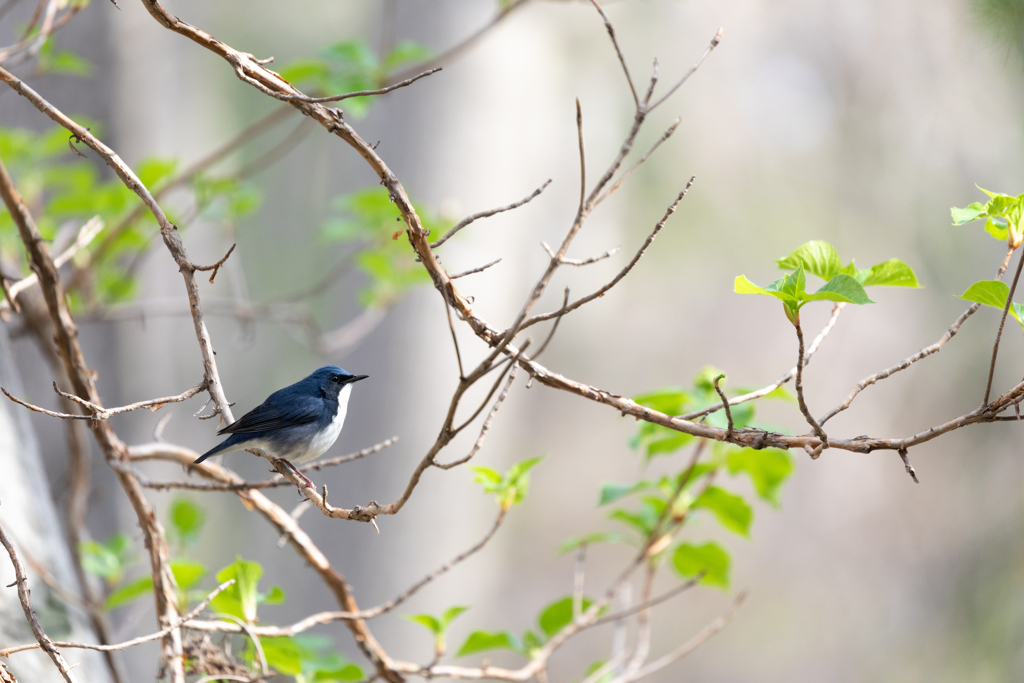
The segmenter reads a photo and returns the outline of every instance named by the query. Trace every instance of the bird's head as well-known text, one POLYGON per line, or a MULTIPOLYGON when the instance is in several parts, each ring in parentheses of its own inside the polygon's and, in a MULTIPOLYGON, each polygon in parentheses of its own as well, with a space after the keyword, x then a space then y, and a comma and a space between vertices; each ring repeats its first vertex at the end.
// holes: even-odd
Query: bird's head
POLYGON ((335 366, 327 366, 319 368, 308 379, 314 381, 325 396, 336 399, 344 387, 368 377, 367 375, 354 375, 339 367, 335 366))

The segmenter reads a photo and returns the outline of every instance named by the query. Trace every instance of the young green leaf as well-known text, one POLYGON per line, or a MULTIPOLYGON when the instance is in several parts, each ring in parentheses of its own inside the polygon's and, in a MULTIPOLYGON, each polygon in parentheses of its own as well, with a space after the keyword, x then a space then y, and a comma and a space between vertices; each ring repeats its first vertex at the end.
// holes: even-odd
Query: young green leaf
POLYGON ((769 448, 758 450, 750 448, 730 449, 726 463, 731 474, 746 473, 750 478, 755 490, 761 498, 778 508, 780 487, 795 469, 788 452, 780 449, 769 448))
POLYGON ((681 414, 693 401, 691 395, 684 390, 676 387, 669 387, 639 395, 633 397, 633 401, 638 404, 669 415, 681 414))
MULTIPOLYGON (((1001 310, 1005 307, 1009 292, 1009 288, 1006 283, 996 280, 984 280, 973 283, 959 298, 969 301, 978 303, 1001 310)), ((1009 312, 1020 324, 1024 325, 1017 307, 1011 306, 1009 312)))
POLYGON ((180 495, 172 501, 170 509, 170 519, 172 527, 183 544, 190 544, 196 541, 205 521, 205 513, 189 498, 180 495))
POLYGON ((218 582, 222 583, 234 578, 237 582, 217 595, 210 604, 215 611, 231 614, 251 624, 255 618, 258 601, 257 585, 262 573, 262 567, 259 563, 245 561, 239 556, 235 562, 219 571, 216 576, 218 582))
MULTIPOLYGON (((547 605, 538 615, 538 624, 546 636, 549 639, 573 621, 573 596, 566 596, 547 605)), ((593 600, 583 597, 581 604, 581 611, 585 611, 593 604, 593 600)))
POLYGON ((813 294, 803 297, 805 301, 827 300, 837 302, 855 303, 859 305, 872 303, 862 285, 853 277, 840 273, 833 277, 824 285, 813 294))
POLYGON ((442 635, 443 631, 441 621, 429 614, 420 614, 418 615, 404 615, 404 618, 411 622, 419 624, 427 629, 436 636, 442 635))
POLYGON ((646 480, 642 480, 631 484, 627 483, 609 482, 602 483, 598 506, 610 504, 626 496, 652 487, 654 483, 646 480))
POLYGON ((544 458, 536 457, 519 462, 514 465, 502 476, 491 468, 481 467, 471 467, 473 471, 477 473, 474 482, 482 484, 485 492, 494 494, 502 508, 506 510, 515 505, 520 504, 525 497, 529 484, 529 471, 544 458))
POLYGON ((104 610, 108 611, 127 603, 152 591, 153 586, 152 577, 147 575, 129 583, 113 592, 109 595, 104 604, 104 610))
POLYGON ((692 509, 702 508, 710 511, 723 526, 736 533, 745 536, 749 536, 749 529, 753 516, 753 510, 742 497, 730 493, 718 487, 711 486, 693 502, 692 509))
POLYGON ((175 578, 175 580, 181 590, 186 591, 197 585, 205 575, 207 570, 205 565, 195 561, 181 558, 169 560, 169 565, 175 578))
POLYGON ((780 269, 793 270, 800 268, 827 281, 840 272, 842 266, 841 261, 835 249, 827 242, 815 240, 806 243, 799 247, 786 257, 776 261, 780 269))
POLYGON ((869 269, 857 271, 854 277, 863 287, 874 286, 888 286, 911 287, 916 288, 920 287, 914 272, 906 263, 898 259, 894 258, 873 266, 869 269))
POLYGON ((134 562, 131 556, 130 539, 124 533, 118 532, 112 536, 104 543, 93 541, 85 541, 79 544, 79 551, 83 567, 86 572, 103 577, 111 583, 119 583, 125 570, 134 562))
POLYGON ((700 583, 724 588, 728 588, 729 580, 730 559, 727 552, 714 542, 709 542, 702 545, 693 545, 685 542, 677 547, 673 556, 673 565, 677 572, 685 578, 692 578, 703 574, 700 583))
MULTIPOLYGON (((290 676, 294 676, 302 672, 302 665, 299 648, 291 636, 273 637, 264 636, 259 639, 268 664, 280 673, 290 676)), ((247 642, 245 658, 251 662, 255 656, 255 651, 251 642, 247 642)))
POLYGON ((474 631, 467 639, 456 655, 460 657, 479 652, 498 649, 505 649, 517 652, 522 650, 521 644, 515 636, 508 632, 498 632, 474 631))

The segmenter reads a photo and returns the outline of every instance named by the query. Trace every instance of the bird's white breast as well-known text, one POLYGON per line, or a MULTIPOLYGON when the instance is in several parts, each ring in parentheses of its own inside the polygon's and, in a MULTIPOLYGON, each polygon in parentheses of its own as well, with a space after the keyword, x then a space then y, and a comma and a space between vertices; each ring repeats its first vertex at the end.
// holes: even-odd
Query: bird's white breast
POLYGON ((294 463, 303 463, 311 461, 319 457, 333 445, 342 431, 347 412, 347 407, 353 386, 350 384, 343 387, 339 393, 337 413, 326 429, 315 435, 309 444, 308 451, 296 458, 290 460, 294 463))

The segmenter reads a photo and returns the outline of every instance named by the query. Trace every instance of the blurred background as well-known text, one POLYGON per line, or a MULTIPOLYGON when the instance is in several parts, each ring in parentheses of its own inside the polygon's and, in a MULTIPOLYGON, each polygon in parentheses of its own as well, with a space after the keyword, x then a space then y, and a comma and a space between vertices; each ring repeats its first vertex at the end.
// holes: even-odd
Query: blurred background
MULTIPOLYGON (((845 397, 857 381, 936 341, 966 306, 957 296, 976 280, 992 278, 1006 250, 977 226, 951 227, 949 208, 985 199, 974 185, 1014 195, 1024 190, 1024 112, 1017 1, 919 0, 619 0, 606 6, 637 84, 645 84, 657 57, 662 91, 692 65, 721 25, 724 41, 678 93, 652 116, 636 144, 644 150, 679 116, 677 133, 588 222, 569 255, 584 258, 621 245, 618 255, 584 269, 562 268, 538 310, 557 306, 564 286, 585 294, 617 273, 692 174, 697 181, 644 260, 608 295, 564 319, 542 362, 556 372, 627 397, 663 386, 687 385, 706 364, 723 369, 732 387, 767 385, 789 370, 797 359, 794 334, 776 302, 731 293, 737 274, 763 285, 778 276, 773 261, 810 239, 824 239, 863 267, 896 256, 913 266, 924 289, 874 289, 875 306, 848 307, 808 368, 804 384, 812 413, 822 414, 845 397)), ((1024 673, 1024 466, 1013 424, 960 429, 910 452, 921 483, 913 484, 896 454, 828 451, 814 463, 800 452, 778 509, 759 502, 749 540, 698 520, 684 536, 718 539, 734 556, 731 588, 692 590, 654 611, 654 657, 678 645, 720 613, 741 588, 751 595, 727 630, 651 680, 716 682, 1005 681, 1024 673)), ((200 284, 227 394, 239 416, 275 390, 330 362, 371 377, 355 389, 346 429, 330 455, 354 451, 397 434, 399 443, 373 456, 316 474, 337 506, 393 501, 437 433, 458 377, 442 300, 422 282, 381 293, 356 253, 363 243, 334 239, 351 227, 351 196, 378 184, 367 165, 344 143, 292 115, 219 163, 222 176, 245 170, 245 187, 221 199, 232 208, 199 212, 183 235, 193 261, 213 264, 233 242, 239 245, 214 284, 200 284), (330 348, 310 342, 306 315, 320 331, 342 330, 344 339, 330 348), (247 306, 301 295, 317 283, 282 316, 247 306)), ((577 208, 579 179, 574 100, 582 102, 589 178, 607 167, 632 122, 632 99, 602 23, 589 3, 534 0, 514 12, 440 72, 345 116, 389 164, 414 199, 439 224, 520 199, 551 177, 553 185, 525 207, 476 223, 439 251, 450 273, 502 258, 501 264, 459 282, 480 315, 500 330, 508 325, 548 261, 538 242, 559 243, 577 208)), ((681 455, 646 462, 627 442, 638 426, 607 407, 518 380, 475 462, 501 470, 526 457, 542 456, 527 497, 487 549, 416 596, 399 613, 440 612, 454 604, 473 607, 452 626, 453 649, 471 630, 530 629, 538 609, 572 590, 573 558, 555 552, 567 537, 613 527, 597 504, 601 482, 679 470, 681 455)), ((92 64, 82 76, 23 66, 18 73, 59 109, 95 121, 102 136, 131 166, 156 156, 188 166, 280 106, 238 80, 223 61, 153 21, 140 2, 93 2, 52 41, 92 64)), ((340 40, 361 39, 378 55, 410 40, 440 54, 492 20, 499 6, 485 0, 293 0, 289 3, 179 0, 168 9, 238 49, 285 64, 315 57, 340 40)), ((462 469, 429 471, 400 515, 379 519, 381 531, 308 513, 301 522, 368 607, 387 599, 479 539, 491 525, 496 505, 462 469)), ((202 367, 179 275, 164 246, 153 239, 138 260, 136 289, 101 307, 81 303, 81 337, 107 406, 178 393, 202 380, 202 367)), ((981 401, 998 313, 985 308, 939 354, 865 393, 829 426, 832 435, 908 436, 974 409, 981 401)), ((263 563, 266 583, 284 587, 288 601, 260 609, 264 623, 287 623, 326 606, 330 595, 263 521, 228 493, 191 493, 208 518, 191 556, 219 568, 240 555, 263 563)), ((173 413, 163 438, 203 451, 216 443, 214 422, 195 420, 201 399, 113 419, 126 443, 149 442, 159 418, 173 413)), ((105 462, 94 456, 88 531, 97 540, 125 529, 143 548, 133 514, 105 462)), ((51 371, 15 318, 8 328, 26 397, 52 408, 51 371)), ((392 614, 371 622, 372 631, 393 656, 426 663, 433 650, 423 628, 392 614)), ((575 640, 551 660, 550 681, 579 680, 589 662, 608 656, 608 627, 575 640)), ((65 436, 50 418, 30 416, 57 504, 68 482, 65 436)), ((624 546, 598 546, 588 554, 587 592, 597 595, 632 555, 624 546)), ((50 122, 7 89, 0 91, 0 125, 45 132, 50 122)), ((149 599, 122 606, 113 618, 117 640, 153 630, 149 599)), ((1021 375, 1021 338, 1007 325, 995 387, 1011 387, 1021 375)), ((775 401, 760 408, 760 420, 800 434, 807 428, 794 405, 775 401)), ((124 653, 130 681, 152 676, 157 646, 124 653)), ((266 477, 264 462, 236 453, 224 462, 250 480, 266 477)), ((7 45, 35 7, 20 2, 0 24, 7 45)), ((813 337, 827 320, 830 306, 805 308, 804 329, 813 337)), ((355 661, 360 656, 339 623, 323 629, 355 661)), ((180 217, 192 212, 190 195, 170 193, 163 202, 180 217)), ((477 436, 473 428, 445 452, 449 459, 463 455, 477 436)), ((150 464, 144 470, 156 480, 182 476, 171 465, 150 464)), ((483 345, 460 329, 463 354, 477 360, 483 345)), ((268 494, 288 509, 299 503, 295 492, 283 487, 268 494)), ((150 492, 161 514, 174 496, 150 492)), ((490 661, 514 666, 516 655, 498 653, 490 661)), ((745 479, 727 486, 750 494, 745 479)))

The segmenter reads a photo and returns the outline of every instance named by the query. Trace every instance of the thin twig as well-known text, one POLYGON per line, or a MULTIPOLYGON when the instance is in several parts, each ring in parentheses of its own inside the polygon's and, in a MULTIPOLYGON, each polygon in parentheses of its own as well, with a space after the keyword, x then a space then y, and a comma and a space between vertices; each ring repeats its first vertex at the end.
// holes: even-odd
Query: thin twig
POLYGON ((681 122, 681 118, 677 117, 670 127, 661 136, 630 168, 625 171, 613 185, 595 200, 595 205, 599 204, 618 189, 640 165, 644 163, 657 149, 663 143, 673 134, 681 122))
POLYGON ((642 106, 635 88, 623 54, 618 44, 613 26, 604 10, 596 0, 591 0, 591 3, 599 13, 604 22, 607 31, 612 42, 626 78, 636 107, 639 110, 642 106))
POLYGON ((451 315, 451 309, 446 299, 442 298, 442 302, 445 307, 446 315, 452 339, 459 370, 459 376, 460 380, 465 378, 465 374, 463 366, 461 354, 457 337, 451 315))
POLYGON ((552 312, 534 316, 523 321, 518 330, 519 332, 537 323, 564 315, 597 298, 602 296, 624 278, 640 260, 685 196, 695 180, 692 176, 684 188, 670 205, 667 210, 630 261, 610 282, 594 292, 579 299, 570 304, 552 312))
POLYGON ((651 111, 655 109, 663 103, 687 80, 691 77, 720 42, 723 35, 723 29, 719 28, 715 35, 711 40, 709 45, 702 54, 694 65, 670 88, 668 92, 653 104, 647 107, 647 111, 651 111))
POLYGON ((906 471, 911 477, 915 483, 919 483, 915 470, 909 460, 907 448, 901 448, 898 452, 904 463, 906 471))
POLYGON ((1013 278, 1002 313, 996 337, 994 342, 991 360, 983 402, 987 406, 990 397, 998 351, 1001 337, 1005 323, 1022 270, 1024 266, 1024 251, 1018 259, 1018 265, 1013 278))
POLYGON ((811 415, 804 398, 802 379, 805 362, 805 348, 801 325, 798 319, 794 324, 798 341, 798 353, 797 370, 795 382, 795 389, 800 410, 815 434, 822 441, 812 454, 812 458, 818 457, 823 449, 828 447, 828 437, 815 419, 811 415))
POLYGON ((639 680, 667 666, 692 652, 726 626, 747 597, 746 591, 740 593, 727 610, 688 641, 675 650, 638 670, 630 679, 630 681, 639 680))
POLYGON ((726 435, 727 439, 731 437, 734 430, 734 423, 728 399, 719 385, 720 380, 726 376, 723 373, 714 378, 713 384, 715 389, 722 401, 726 413, 728 424, 726 435))
POLYGON ((465 463, 472 459, 481 449, 493 422, 495 416, 500 409, 515 379, 518 368, 514 366, 509 373, 505 386, 498 396, 487 417, 482 424, 480 433, 469 454, 464 457, 449 463, 434 463, 435 467, 446 470, 465 463))
POLYGON ((456 279, 481 272, 499 263, 503 259, 499 258, 484 265, 455 274, 449 275, 449 279, 456 279))
POLYGON ((442 70, 442 67, 434 67, 415 76, 406 79, 398 83, 374 90, 366 90, 347 93, 341 95, 322 97, 309 97, 302 95, 273 95, 278 99, 284 101, 308 103, 323 103, 336 102, 355 97, 381 95, 409 85, 423 78, 442 70))
MULTIPOLYGON (((580 196, 577 216, 583 216, 586 195, 586 171, 585 148, 583 128, 583 122, 580 101, 576 97, 576 119, 578 135, 578 140, 580 164, 580 196)), ((599 10, 603 12, 597 4, 595 0, 591 0, 599 10)), ((609 31, 611 31, 611 27, 608 23, 609 31)))
POLYGON ((453 227, 440 238, 434 242, 430 243, 431 249, 436 249, 458 232, 478 219, 485 218, 507 211, 517 208, 529 202, 541 194, 544 190, 553 180, 547 179, 541 186, 526 197, 520 200, 504 206, 497 208, 476 213, 469 216, 461 221, 453 227))
MULTIPOLYGON (((766 396, 790 381, 795 377, 797 370, 795 365, 789 372, 774 383, 753 392, 734 397, 728 401, 729 405, 733 406, 766 396)), ((840 314, 846 305, 845 301, 835 304, 829 320, 805 352, 804 365, 806 367, 822 342, 834 327, 840 314)), ((725 405, 717 404, 712 406, 680 416, 680 419, 689 420, 694 420, 705 415, 721 410, 725 405)))
MULTIPOLYGON (((95 216, 82 226, 74 242, 70 245, 59 255, 53 260, 58 269, 73 258, 76 254, 87 246, 104 227, 104 222, 99 216, 95 216)), ((38 276, 35 272, 5 288, 5 295, 9 295, 4 301, 0 302, 0 310, 8 310, 20 292, 38 283, 38 276)))
POLYGON ((596 256, 585 258, 587 259, 579 259, 561 258, 560 262, 565 265, 576 266, 585 266, 608 258, 620 251, 620 247, 615 247, 596 256))
POLYGON ((35 647, 43 649, 53 662, 67 683, 75 683, 75 679, 70 672, 70 667, 53 642, 44 631, 32 609, 27 577, 13 544, 0 524, 0 542, 8 552, 15 571, 17 590, 24 614, 37 640, 35 647))
POLYGON ((221 268, 238 245, 236 243, 231 245, 231 246, 223 257, 219 261, 212 265, 208 266, 203 266, 193 265, 193 269, 196 271, 212 271, 209 281, 212 285, 216 276, 221 268))
MULTIPOLYGON (((84 649, 107 652, 126 649, 144 643, 161 639, 175 629, 180 628, 199 615, 210 603, 219 594, 235 583, 235 579, 231 579, 221 584, 209 594, 191 611, 160 631, 148 635, 135 638, 121 643, 108 645, 100 645, 85 643, 63 642, 53 642, 55 646, 76 649, 84 649)), ((5 657, 18 652, 39 648, 40 644, 29 644, 0 650, 0 657, 5 657)))

